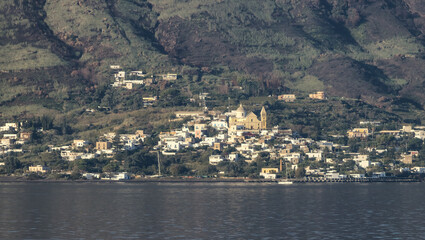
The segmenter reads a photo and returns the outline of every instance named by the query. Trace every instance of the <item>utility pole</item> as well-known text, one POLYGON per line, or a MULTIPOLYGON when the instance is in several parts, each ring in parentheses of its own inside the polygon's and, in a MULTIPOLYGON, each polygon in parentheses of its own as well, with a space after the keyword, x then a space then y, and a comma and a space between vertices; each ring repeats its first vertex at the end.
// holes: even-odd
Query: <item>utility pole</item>
POLYGON ((161 172, 160 159, 160 155, 159 151, 157 151, 157 155, 158 165, 158 175, 161 176, 161 172))
POLYGON ((283 170, 282 158, 281 160, 280 158, 280 172, 284 171, 283 170))

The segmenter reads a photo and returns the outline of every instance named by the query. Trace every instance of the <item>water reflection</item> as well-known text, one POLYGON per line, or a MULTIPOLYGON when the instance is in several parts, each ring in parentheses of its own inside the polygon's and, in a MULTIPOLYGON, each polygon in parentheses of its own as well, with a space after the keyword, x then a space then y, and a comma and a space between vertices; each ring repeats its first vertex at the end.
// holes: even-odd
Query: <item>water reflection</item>
POLYGON ((425 211, 421 200, 425 197, 424 184, 332 184, 318 185, 310 184, 286 186, 273 185, 217 184, 104 184, 56 183, 0 183, 0 239, 360 239, 422 239, 424 228, 422 220, 425 211))

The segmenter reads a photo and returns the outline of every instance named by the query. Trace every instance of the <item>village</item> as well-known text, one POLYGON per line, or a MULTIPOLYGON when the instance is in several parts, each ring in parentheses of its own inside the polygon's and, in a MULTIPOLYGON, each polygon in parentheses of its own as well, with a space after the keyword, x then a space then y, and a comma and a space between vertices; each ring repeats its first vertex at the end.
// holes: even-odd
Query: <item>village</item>
MULTIPOLYGON (((283 129, 278 126, 267 126, 267 110, 263 106, 258 115, 253 112, 247 112, 241 103, 237 109, 226 112, 210 111, 206 109, 199 111, 175 111, 175 117, 169 122, 186 120, 182 127, 165 132, 155 133, 157 141, 150 151, 157 153, 157 173, 153 176, 162 176, 160 157, 175 156, 183 152, 213 150, 208 159, 208 165, 216 167, 230 163, 243 162, 247 164, 254 164, 262 166, 254 176, 261 178, 274 180, 280 178, 287 178, 288 170, 293 178, 358 179, 394 177, 394 172, 413 174, 420 174, 425 173, 425 168, 422 164, 416 165, 420 151, 405 151, 390 161, 383 161, 380 156, 385 155, 389 149, 369 147, 352 151, 352 147, 324 140, 316 141, 310 138, 303 138, 298 136, 290 129, 283 129), (268 164, 258 164, 264 157, 266 156, 268 164)), ((138 130, 131 134, 118 134, 114 132, 106 133, 93 143, 83 139, 74 139, 70 145, 58 146, 49 145, 47 152, 56 152, 58 157, 67 162, 86 161, 102 157, 113 161, 118 152, 133 150, 146 147, 144 142, 152 136, 142 130, 138 130)), ((342 137, 361 141, 382 136, 389 136, 394 139, 409 138, 423 141, 425 137, 425 127, 405 125, 401 129, 374 131, 375 127, 380 125, 380 121, 364 121, 359 123, 359 127, 348 130, 345 136, 333 136, 337 143, 342 137)), ((1 137, 0 145, 2 158, 23 153, 23 146, 30 143, 32 133, 21 128, 21 123, 15 123, 9 122, 0 127, 1 137)), ((83 179, 125 180, 150 176, 142 176, 125 172, 81 172, 83 179)), ((24 170, 23 174, 47 174, 54 171, 47 166, 39 165, 31 165, 24 170)), ((296 100, 295 95, 281 95, 278 100, 291 102, 296 100)), ((323 91, 309 96, 320 100, 325 97, 323 91)), ((217 170, 213 177, 225 177, 227 172, 217 170)), ((56 173, 71 174, 70 170, 55 170, 56 173)), ((0 159, 0 169, 5 166, 5 162, 0 159)), ((189 172, 185 175, 197 175, 196 172, 189 172)), ((44 129, 38 129, 41 133, 44 129)))
MULTIPOLYGON (((259 109, 246 110, 242 103, 237 109, 224 111, 209 110, 206 103, 209 93, 199 93, 199 111, 175 111, 169 122, 183 122, 181 127, 167 131, 146 133, 141 129, 131 133, 106 132, 93 143, 85 139, 73 139, 70 144, 56 146, 49 145, 45 152, 53 155, 63 161, 70 163, 92 161, 101 158, 115 167, 108 167, 92 172, 85 169, 53 169, 45 164, 26 164, 18 174, 26 175, 31 174, 41 175, 56 174, 70 175, 77 172, 79 177, 85 179, 124 180, 166 176, 171 177, 184 176, 189 177, 206 175, 187 166, 187 171, 167 171, 164 165, 161 173, 161 158, 167 159, 191 153, 203 153, 209 151, 207 161, 200 164, 209 165, 208 177, 221 178, 236 177, 265 179, 274 181, 278 179, 319 179, 334 180, 357 179, 378 179, 417 175, 425 173, 425 165, 420 154, 425 136, 425 126, 403 125, 401 129, 385 129, 374 131, 381 125, 381 121, 360 121, 355 128, 349 129, 345 135, 332 135, 332 139, 315 139, 302 137, 291 129, 278 126, 269 126, 267 109, 263 106, 259 109), (155 157, 155 163, 150 166, 150 175, 131 172, 119 171, 124 161, 117 160, 117 153, 140 151, 146 151, 155 157), (377 146, 374 142, 381 141, 390 138, 395 142, 408 140, 417 145, 413 150, 399 145, 390 149, 384 145, 377 146), (226 172, 226 168, 231 163, 252 167, 249 174, 245 173, 226 172), (360 143, 362 147, 354 147, 360 143), (151 144, 145 144, 148 139, 151 144)), ((31 131, 25 128, 23 122, 6 122, 0 129, 0 171, 6 168, 8 157, 22 155, 28 150, 34 134, 42 134, 45 129, 41 128, 31 131)), ((131 90, 138 86, 155 84, 158 78, 164 81, 176 81, 179 75, 172 73, 148 76, 142 71, 123 71, 120 65, 109 66, 114 72, 114 81, 111 87, 131 90)), ((288 104, 298 101, 296 94, 283 94, 276 96, 276 100, 288 104)), ((307 95, 312 101, 326 101, 327 97, 323 90, 307 95)), ((144 107, 149 107, 158 100, 157 96, 143 97, 144 107)), ((7 174, 15 174, 12 170, 7 174)), ((92 112, 97 110, 87 109, 92 112)))

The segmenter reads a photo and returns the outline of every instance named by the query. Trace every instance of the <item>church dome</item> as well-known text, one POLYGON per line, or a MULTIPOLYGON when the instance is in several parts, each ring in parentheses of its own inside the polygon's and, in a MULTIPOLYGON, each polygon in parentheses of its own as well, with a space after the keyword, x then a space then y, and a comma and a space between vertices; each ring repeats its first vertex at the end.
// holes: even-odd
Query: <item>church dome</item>
POLYGON ((246 112, 242 104, 241 103, 239 107, 236 111, 237 118, 244 118, 246 116, 246 112))

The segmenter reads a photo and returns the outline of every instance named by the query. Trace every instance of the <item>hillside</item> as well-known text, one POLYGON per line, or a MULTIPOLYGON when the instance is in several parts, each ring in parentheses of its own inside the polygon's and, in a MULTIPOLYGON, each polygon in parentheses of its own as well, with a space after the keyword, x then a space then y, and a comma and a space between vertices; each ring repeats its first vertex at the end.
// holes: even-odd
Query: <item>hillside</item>
MULTIPOLYGON (((184 81, 174 86, 189 97, 198 91, 221 88, 223 93, 235 98, 226 88, 241 86, 247 95, 266 95, 286 92, 305 93, 317 90, 324 90, 331 96, 359 98, 377 106, 395 109, 392 105, 407 104, 407 108, 422 109, 425 102, 424 84, 425 80, 424 60, 425 6, 418 0, 311 0, 307 1, 277 0, 111 0, 100 1, 94 0, 8 0, 0 2, 0 51, 2 55, 0 62, 0 111, 8 116, 30 113, 39 114, 65 113, 82 106, 98 105, 106 95, 98 90, 112 82, 110 64, 119 64, 127 69, 142 70, 150 74, 155 73, 178 72, 184 81)), ((158 94, 157 90, 150 90, 149 94, 158 94)))

